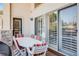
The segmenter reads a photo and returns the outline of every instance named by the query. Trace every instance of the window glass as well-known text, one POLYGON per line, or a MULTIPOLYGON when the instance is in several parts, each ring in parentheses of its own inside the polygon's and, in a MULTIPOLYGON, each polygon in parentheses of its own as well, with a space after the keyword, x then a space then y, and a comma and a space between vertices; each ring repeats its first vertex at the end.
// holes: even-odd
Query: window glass
POLYGON ((60 46, 62 47, 60 48, 61 51, 69 55, 77 55, 77 19, 76 18, 77 18, 77 6, 76 5, 66 8, 59 11, 59 21, 60 21, 59 26, 60 27, 60 33, 62 34, 60 35, 61 38, 60 40, 61 40, 61 45, 60 46), (61 39, 62 39, 62 40, 61 39))

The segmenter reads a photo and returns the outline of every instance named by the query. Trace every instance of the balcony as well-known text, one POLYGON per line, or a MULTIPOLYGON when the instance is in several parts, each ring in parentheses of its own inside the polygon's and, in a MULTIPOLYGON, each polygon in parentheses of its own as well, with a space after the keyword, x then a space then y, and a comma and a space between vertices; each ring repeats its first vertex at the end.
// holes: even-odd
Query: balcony
MULTIPOLYGON (((78 26, 79 28, 78 23, 78 16, 77 14, 79 11, 77 11, 77 7, 79 7, 77 4, 78 3, 72 3, 74 4, 68 3, 69 4, 63 3, 21 3, 23 4, 19 3, 3 3, 1 4, 0 5, 1 9, 0 7, 1 12, 0 13, 0 39, 2 50, 6 51, 6 49, 8 54, 8 52, 13 56, 35 56, 44 54, 44 56, 67 56, 65 55, 72 56, 78 56, 78 51, 79 53, 78 47, 79 49, 78 44, 79 43, 78 40, 79 36, 78 33, 78 29, 79 31, 78 26), (5 47, 5 48, 3 47, 4 45, 5 47)), ((1 51, 1 55, 7 55, 2 52, 1 51)))

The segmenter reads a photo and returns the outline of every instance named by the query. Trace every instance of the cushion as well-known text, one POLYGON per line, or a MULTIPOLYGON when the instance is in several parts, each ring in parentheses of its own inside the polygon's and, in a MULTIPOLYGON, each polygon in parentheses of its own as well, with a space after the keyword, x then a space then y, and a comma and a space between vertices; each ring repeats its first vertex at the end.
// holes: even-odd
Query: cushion
POLYGON ((40 36, 36 36, 37 41, 38 40, 41 40, 41 37, 40 36))
POLYGON ((35 46, 41 46, 43 44, 35 44, 35 46))
POLYGON ((32 34, 31 37, 32 38, 36 37, 32 34))
POLYGON ((42 46, 44 46, 48 43, 44 42, 46 43, 42 43, 42 46))

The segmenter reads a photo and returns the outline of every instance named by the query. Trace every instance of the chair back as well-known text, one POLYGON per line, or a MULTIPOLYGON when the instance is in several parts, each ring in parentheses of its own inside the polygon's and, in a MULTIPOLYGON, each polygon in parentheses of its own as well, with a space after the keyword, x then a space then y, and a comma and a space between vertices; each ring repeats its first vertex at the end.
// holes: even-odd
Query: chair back
POLYGON ((19 46, 17 45, 19 45, 15 37, 13 37, 13 41, 15 46, 18 50, 20 50, 19 46))
POLYGON ((34 36, 33 34, 29 37, 34 38, 35 38, 35 34, 34 36))
POLYGON ((19 34, 18 37, 24 37, 24 35, 23 34, 19 34))
POLYGON ((22 34, 16 34, 17 39, 18 38, 23 37, 25 36, 22 34))
POLYGON ((16 37, 13 37, 13 41, 16 48, 14 51, 14 56, 21 56, 19 55, 25 56, 26 54, 26 49, 20 49, 19 44, 18 46, 18 41, 14 38, 16 37))
POLYGON ((41 40, 41 36, 38 36, 37 34, 36 38, 37 40, 41 40))

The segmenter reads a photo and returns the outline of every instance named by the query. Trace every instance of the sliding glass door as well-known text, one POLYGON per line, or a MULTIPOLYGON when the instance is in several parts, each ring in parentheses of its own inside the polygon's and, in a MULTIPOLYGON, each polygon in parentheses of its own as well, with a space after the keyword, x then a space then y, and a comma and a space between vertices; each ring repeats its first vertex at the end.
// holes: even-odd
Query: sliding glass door
POLYGON ((64 54, 68 55, 72 55, 70 56, 75 55, 73 56, 77 55, 77 4, 73 4, 73 5, 67 7, 59 10, 58 11, 50 12, 48 18, 49 16, 49 48, 51 48, 61 52, 64 54))
POLYGON ((67 54, 68 55, 77 55, 77 5, 76 4, 71 6, 70 6, 66 8, 59 10, 59 50, 62 52, 67 54))
POLYGON ((58 32, 57 30, 58 28, 57 27, 58 23, 57 16, 57 12, 52 12, 50 13, 49 14, 49 47, 55 49, 57 49, 57 45, 58 39, 57 40, 58 34, 57 36, 58 32))

